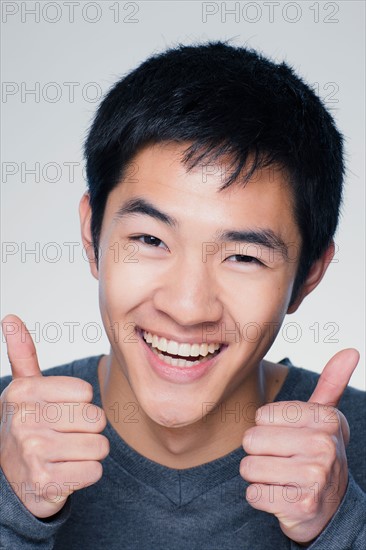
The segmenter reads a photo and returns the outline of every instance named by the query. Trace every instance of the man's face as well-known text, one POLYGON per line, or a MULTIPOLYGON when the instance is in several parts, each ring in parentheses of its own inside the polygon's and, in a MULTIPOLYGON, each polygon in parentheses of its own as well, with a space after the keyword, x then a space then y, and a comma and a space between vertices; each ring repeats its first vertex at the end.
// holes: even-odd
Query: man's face
MULTIPOLYGON (((184 147, 176 144, 148 146, 137 155, 128 177, 109 194, 104 215, 99 246, 100 254, 99 269, 93 273, 99 279, 101 316, 111 344, 112 364, 122 375, 146 415, 159 424, 171 427, 189 425, 201 419, 205 404, 221 403, 253 379, 261 361, 274 340, 288 307, 298 262, 301 238, 294 219, 291 196, 282 172, 271 169, 263 170, 244 186, 235 184, 223 191, 218 191, 227 176, 223 166, 198 167, 188 174, 179 159, 184 147), (221 345, 220 352, 208 363, 207 358, 195 366, 191 364, 210 350, 204 348, 185 346, 167 348, 175 355, 200 352, 199 358, 188 356, 175 366, 158 357, 144 340, 142 330, 156 336, 152 343, 164 348, 162 337, 183 344, 208 342, 221 345), (173 220, 160 219, 140 211, 141 202, 135 212, 116 213, 133 199, 142 199, 173 220), (223 235, 224 232, 240 232, 244 235, 223 235)), ((166 352, 156 350, 165 358, 166 352)))

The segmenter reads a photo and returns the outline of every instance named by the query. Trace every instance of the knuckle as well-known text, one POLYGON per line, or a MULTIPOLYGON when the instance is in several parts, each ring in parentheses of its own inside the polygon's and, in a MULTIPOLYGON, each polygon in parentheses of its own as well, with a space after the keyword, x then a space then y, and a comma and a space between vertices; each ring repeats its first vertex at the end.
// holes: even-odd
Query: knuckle
POLYGON ((11 381, 5 390, 4 393, 6 401, 11 402, 18 402, 23 400, 26 393, 29 387, 29 384, 26 378, 16 378, 11 381))
POLYGON ((337 423, 339 426, 341 423, 341 413, 338 408, 334 407, 333 408, 333 413, 337 423))
POLYGON ((91 402, 93 398, 93 386, 88 382, 84 380, 80 379, 80 388, 83 394, 83 400, 86 402, 91 402))
POLYGON ((93 387, 90 383, 83 379, 77 377, 73 377, 68 383, 68 387, 70 392, 73 396, 72 401, 78 402, 87 403, 91 402, 93 398, 93 387))
POLYGON ((11 426, 11 430, 12 434, 16 437, 24 435, 24 423, 22 420, 21 414, 17 411, 12 417, 11 426))
POLYGON ((323 405, 321 408, 321 420, 324 426, 331 430, 337 429, 337 427, 340 423, 340 415, 339 410, 335 407, 331 405, 323 405))
POLYGON ((326 452, 329 450, 330 440, 329 442, 329 437, 328 435, 324 433, 319 433, 313 441, 314 445, 316 449, 322 452, 326 452))
POLYGON ((336 461, 337 457, 337 446, 335 437, 327 434, 323 434, 322 436, 318 437, 315 443, 317 449, 323 460, 327 465, 332 464, 336 461))
POLYGON ((34 462, 28 466, 28 471, 27 476, 26 483, 29 484, 29 489, 34 492, 38 494, 42 492, 43 487, 50 483, 52 480, 50 473, 46 467, 38 462, 34 462))
POLYGON ((308 519, 313 519, 317 516, 318 508, 318 504, 315 499, 313 494, 309 493, 300 501, 299 506, 301 511, 307 518, 308 519))
POLYGON ((106 436, 100 435, 98 440, 99 446, 99 455, 100 459, 104 459, 109 454, 110 450, 110 445, 109 441, 106 436))
POLYGON ((254 444, 254 440, 256 431, 256 429, 252 427, 247 429, 243 437, 243 447, 248 451, 253 448, 254 444))
POLYGON ((333 415, 334 419, 333 424, 333 432, 336 433, 339 431, 342 425, 341 418, 341 414, 342 414, 339 410, 335 408, 334 411, 333 415))
POLYGON ((240 472, 242 476, 249 480, 250 479, 251 463, 251 457, 247 456, 242 459, 240 463, 240 472))
POLYGON ((317 463, 312 463, 307 466, 307 477, 309 482, 312 483, 317 483, 322 487, 326 484, 326 480, 327 478, 324 466, 317 463))
POLYGON ((98 407, 100 415, 99 425, 101 430, 103 430, 106 428, 108 420, 107 421, 107 416, 104 410, 98 407))
POLYGON ((95 432, 95 430, 99 431, 100 429, 102 416, 106 413, 99 407, 92 403, 84 403, 82 409, 82 415, 85 422, 92 425, 95 432))
POLYGON ((270 411, 270 408, 268 404, 267 404, 260 407, 256 410, 255 417, 255 422, 257 423, 261 423, 262 420, 266 420, 269 415, 270 411))
POLYGON ((44 450, 45 445, 43 440, 44 439, 37 435, 33 435, 33 436, 25 438, 22 445, 22 453, 24 458, 30 461, 37 457, 41 456, 41 455, 44 450))
POLYGON ((101 463, 97 461, 94 461, 92 465, 89 476, 89 480, 91 484, 95 483, 100 480, 103 474, 103 467, 101 463))
POLYGON ((44 488, 48 486, 49 484, 54 482, 55 481, 51 479, 50 473, 44 468, 38 468, 34 471, 33 476, 33 480, 35 484, 39 484, 39 485, 41 492, 45 489, 44 488))

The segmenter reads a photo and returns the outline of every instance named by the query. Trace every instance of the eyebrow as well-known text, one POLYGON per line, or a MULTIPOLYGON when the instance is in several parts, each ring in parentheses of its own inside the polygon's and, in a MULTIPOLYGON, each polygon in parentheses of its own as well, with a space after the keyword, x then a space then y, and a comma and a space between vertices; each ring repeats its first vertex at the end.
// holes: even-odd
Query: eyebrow
POLYGON ((244 230, 218 231, 215 235, 215 239, 219 242, 238 242, 263 246, 275 252, 279 252, 283 257, 284 259, 288 259, 288 247, 282 239, 270 229, 263 229, 259 230, 252 230, 248 231, 244 230))
POLYGON ((139 214, 146 215, 164 223, 172 228, 177 229, 179 225, 179 223, 177 219, 161 211, 151 203, 145 199, 139 197, 135 197, 125 202, 118 210, 115 215, 115 218, 119 219, 127 217, 132 215, 139 214))
MULTIPOLYGON (((259 230, 219 230, 214 234, 214 239, 220 243, 227 242, 234 242, 252 244, 263 246, 275 252, 279 252, 285 259, 288 259, 288 247, 281 237, 276 234, 272 229, 261 229, 259 230)), ((135 197, 128 200, 120 206, 114 217, 116 219, 121 219, 138 214, 148 216, 158 221, 162 222, 168 226, 176 230, 179 226, 178 220, 174 217, 162 211, 145 199, 141 197, 135 197)))

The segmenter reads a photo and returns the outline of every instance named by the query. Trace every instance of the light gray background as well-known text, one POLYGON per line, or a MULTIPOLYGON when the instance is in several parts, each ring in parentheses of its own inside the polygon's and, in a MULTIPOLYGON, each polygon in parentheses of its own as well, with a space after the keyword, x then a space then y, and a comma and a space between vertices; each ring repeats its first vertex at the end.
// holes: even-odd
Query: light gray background
MULTIPOLYGON (((79 358, 110 351, 99 313, 97 285, 81 252, 78 207, 79 200, 86 187, 83 177, 82 143, 100 97, 115 81, 151 54, 178 43, 234 38, 232 43, 256 48, 277 61, 286 60, 310 83, 316 83, 346 139, 347 173, 343 214, 336 238, 337 254, 322 283, 305 301, 297 313, 285 318, 284 327, 266 358, 277 361, 287 355, 297 365, 319 372, 335 352, 346 347, 356 347, 361 353, 361 360, 351 380, 353 386, 365 389, 364 362, 365 319, 364 314, 364 128, 364 5, 363 1, 331 2, 135 2, 79 2, 71 5, 59 2, 2 2, 2 261, 1 316, 16 313, 34 333, 40 364, 43 369, 79 358), (39 246, 38 256, 24 253, 39 246), (63 243, 75 243, 73 259, 71 254, 72 246, 63 243), (39 171, 39 175, 26 172, 34 168, 39 171), (213 13, 204 17, 205 10, 213 13)), ((1 375, 11 372, 2 336, 1 375)))

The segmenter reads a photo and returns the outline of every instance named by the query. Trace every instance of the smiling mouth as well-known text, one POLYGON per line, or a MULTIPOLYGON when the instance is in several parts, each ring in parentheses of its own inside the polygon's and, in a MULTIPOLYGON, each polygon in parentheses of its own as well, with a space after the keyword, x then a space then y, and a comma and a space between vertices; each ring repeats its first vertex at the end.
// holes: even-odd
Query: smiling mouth
POLYGON ((194 362, 194 361, 198 361, 199 362, 205 359, 210 359, 219 354, 221 350, 222 346, 219 349, 212 353, 208 353, 206 356, 200 355, 194 358, 192 357, 184 357, 180 355, 173 354, 163 351, 160 350, 156 348, 152 347, 153 346, 145 341, 145 343, 149 346, 152 351, 167 357, 170 357, 176 359, 183 359, 194 362))
POLYGON ((199 364, 212 359, 228 347, 228 345, 222 344, 219 349, 218 349, 213 352, 209 352, 206 356, 201 355, 195 356, 184 356, 163 351, 155 347, 153 347, 151 343, 147 342, 142 331, 139 331, 141 337, 144 342, 150 349, 153 353, 161 359, 168 364, 172 366, 185 367, 192 367, 199 364))

